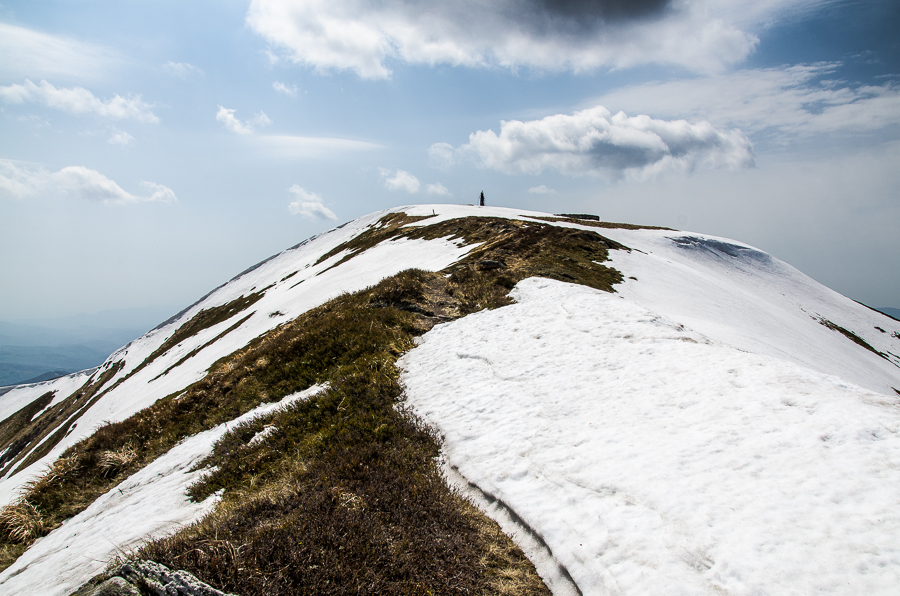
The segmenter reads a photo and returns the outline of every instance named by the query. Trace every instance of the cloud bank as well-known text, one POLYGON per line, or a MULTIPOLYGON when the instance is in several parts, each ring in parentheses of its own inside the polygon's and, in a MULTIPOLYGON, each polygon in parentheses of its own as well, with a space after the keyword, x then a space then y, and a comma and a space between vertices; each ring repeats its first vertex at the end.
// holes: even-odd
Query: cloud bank
POLYGON ((752 29, 762 27, 785 13, 820 4, 827 0, 768 0, 751 4, 720 0, 466 0, 433 3, 426 0, 383 0, 377 3, 360 0, 252 0, 246 18, 247 25, 271 44, 273 56, 320 70, 350 70, 367 79, 390 78, 390 61, 418 64, 584 71, 600 68, 623 68, 650 63, 678 65, 695 72, 714 72, 745 59, 759 43, 752 29))
POLYGON ((19 199, 52 194, 65 194, 89 201, 110 205, 119 205, 148 202, 174 203, 178 199, 171 189, 163 185, 141 180, 141 184, 148 193, 142 196, 130 193, 121 188, 117 183, 98 172, 82 166, 69 166, 51 174, 42 167, 5 160, 0 160, 0 196, 19 199))
POLYGON ((322 198, 317 194, 309 191, 295 184, 287 190, 294 195, 295 199, 288 204, 288 209, 291 214, 298 215, 312 219, 323 219, 336 220, 337 216, 331 210, 324 206, 322 198))
POLYGON ((751 134, 766 131, 782 138, 824 133, 841 132, 853 133, 879 130, 888 125, 900 124, 900 85, 894 82, 877 85, 850 86, 844 81, 828 80, 841 64, 837 63, 815 63, 764 69, 746 69, 726 74, 624 87, 608 93, 596 100, 603 105, 666 116, 675 114, 708 120, 719 126, 736 126, 751 134))
POLYGON ((151 110, 152 105, 141 101, 140 96, 123 97, 118 95, 107 101, 100 100, 89 91, 81 87, 57 88, 43 79, 38 86, 27 79, 24 84, 13 84, 0 87, 0 96, 6 103, 19 104, 27 102, 39 103, 51 108, 78 115, 91 113, 104 117, 116 119, 133 119, 144 122, 158 123, 159 119, 151 110))
POLYGON ((512 174, 539 174, 549 169, 570 176, 594 175, 612 178, 629 177, 646 178, 668 170, 690 171, 698 167, 734 169, 752 167, 754 162, 751 144, 745 135, 737 130, 720 132, 707 122, 690 123, 684 120, 665 121, 642 115, 630 117, 622 112, 613 115, 602 105, 569 115, 559 114, 532 121, 502 121, 499 135, 492 130, 472 132, 468 143, 449 152, 446 142, 433 145, 430 152, 432 159, 449 156, 452 161, 471 160, 481 167, 512 174))

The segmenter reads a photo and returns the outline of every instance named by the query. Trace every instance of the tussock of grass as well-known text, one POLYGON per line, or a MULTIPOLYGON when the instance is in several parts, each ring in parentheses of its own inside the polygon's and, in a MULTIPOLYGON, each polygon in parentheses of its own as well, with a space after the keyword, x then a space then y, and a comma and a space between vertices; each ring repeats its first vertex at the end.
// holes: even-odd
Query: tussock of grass
POLYGON ((5 534, 9 541, 21 543, 31 540, 41 535, 43 528, 43 521, 41 515, 33 505, 26 500, 21 499, 0 509, 0 529, 5 534))
POLYGON ((130 444, 125 446, 117 450, 108 450, 100 452, 97 462, 97 467, 101 474, 106 477, 114 475, 137 458, 137 454, 130 444))
MULTIPOLYGON (((508 291, 523 277, 541 275, 611 291, 621 273, 603 265, 609 250, 625 248, 593 232, 491 218, 469 218, 402 230, 405 214, 392 214, 383 224, 355 238, 355 252, 394 237, 426 238, 453 237, 480 245, 464 259, 441 273, 407 270, 359 293, 342 295, 282 325, 214 364, 206 378, 121 422, 102 426, 95 434, 73 446, 23 497, 42 517, 44 533, 80 511, 100 495, 190 435, 234 418, 263 402, 271 402, 315 384, 328 384, 328 389, 309 400, 232 430, 219 442, 206 462, 214 471, 189 492, 197 500, 222 489, 223 500, 211 516, 173 536, 148 544, 139 555, 191 573, 222 590, 243 594, 443 593, 548 594, 530 563, 496 525, 447 488, 434 461, 440 446, 430 431, 403 409, 395 359, 414 346, 414 338, 440 322, 509 303, 508 291)), ((0 538, 0 556, 12 561, 21 544, 0 538)))

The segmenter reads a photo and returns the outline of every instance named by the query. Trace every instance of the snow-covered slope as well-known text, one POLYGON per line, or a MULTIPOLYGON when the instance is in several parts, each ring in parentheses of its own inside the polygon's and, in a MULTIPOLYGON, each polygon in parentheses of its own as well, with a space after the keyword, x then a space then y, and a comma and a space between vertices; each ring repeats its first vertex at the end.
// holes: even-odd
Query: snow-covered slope
POLYGON ((785 263, 747 245, 722 238, 660 231, 609 230, 606 234, 635 250, 613 252, 613 265, 638 281, 627 278, 618 291, 628 299, 718 341, 745 351, 786 359, 821 372, 834 375, 874 391, 894 395, 892 387, 899 388, 900 355, 897 333, 898 322, 853 301, 816 282, 785 263), (879 356, 855 344, 840 332, 826 326, 827 321, 854 333, 884 356, 879 356))
POLYGON ((500 514, 508 508, 528 526, 509 524, 510 531, 538 535, 554 557, 538 570, 554 578, 562 566, 583 594, 890 594, 900 583, 900 497, 900 418, 896 400, 785 360, 743 352, 680 325, 623 297, 556 281, 532 278, 519 283, 513 294, 518 304, 476 314, 433 330, 403 360, 409 402, 442 432, 446 462, 466 478, 476 499, 486 492, 500 514))
MULTIPOLYGON (((897 434, 900 376, 900 324, 822 286, 781 261, 737 241, 668 230, 603 229, 558 220, 553 225, 593 230, 632 250, 610 250, 611 264, 626 277, 615 294, 538 278, 522 280, 512 294, 519 303, 435 327, 403 360, 410 403, 444 434, 446 462, 472 484, 467 488, 515 526, 556 593, 621 594, 885 593, 900 583, 900 551, 893 546, 900 526, 900 439, 897 434)), ((0 417, 7 417, 50 392, 55 392, 41 412, 60 404, 87 381, 95 382, 97 399, 64 424, 65 436, 22 471, 10 465, 0 483, 0 501, 11 502, 23 484, 103 422, 120 420, 204 377, 210 365, 268 331, 343 292, 356 291, 407 268, 442 270, 475 248, 458 240, 387 240, 334 267, 348 251, 319 259, 392 213, 431 217, 408 225, 426 226, 461 217, 498 217, 536 222, 549 214, 469 206, 429 205, 398 208, 366 216, 293 247, 231 280, 170 321, 115 353, 95 372, 14 389, 0 397, 0 417), (229 314, 183 337, 174 334, 200 313, 218 309, 229 314)), ((35 544, 52 555, 50 545, 94 516, 111 514, 98 505, 35 544)), ((41 573, 46 564, 26 556, 16 574, 41 573)), ((188 520, 190 515, 168 525, 165 520, 142 519, 156 533, 188 520)), ((0 594, 10 593, 12 568, 0 575, 0 594)))
MULTIPOLYGON (((123 365, 103 386, 112 388, 74 423, 65 438, 44 456, 24 470, 12 475, 13 467, 0 482, 0 503, 12 501, 18 489, 40 472, 65 449, 88 435, 103 422, 123 420, 161 398, 180 391, 203 377, 211 364, 285 321, 327 301, 341 293, 362 289, 402 270, 413 267, 436 271, 456 261, 472 248, 441 240, 431 242, 399 240, 385 243, 364 252, 341 267, 329 268, 345 255, 340 253, 318 264, 320 257, 373 225, 388 212, 380 212, 356 220, 285 251, 225 284, 176 317, 114 353, 89 379, 96 381, 104 371, 123 365), (184 340, 136 372, 137 368, 183 324, 201 311, 223 305, 261 290, 264 296, 249 308, 184 340), (223 336, 218 336, 250 313, 251 317, 223 336), (180 364, 181 360, 196 350, 195 354, 180 364)), ((50 407, 64 399, 85 382, 83 377, 65 378, 15 389, 0 397, 0 411, 9 415, 46 392, 56 391, 50 407)))

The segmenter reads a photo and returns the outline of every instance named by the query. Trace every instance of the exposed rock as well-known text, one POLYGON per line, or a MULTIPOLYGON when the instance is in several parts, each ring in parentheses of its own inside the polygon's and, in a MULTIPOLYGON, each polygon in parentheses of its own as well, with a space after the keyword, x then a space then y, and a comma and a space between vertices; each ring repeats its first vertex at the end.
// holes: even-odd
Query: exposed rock
POLYGON ((90 583, 84 586, 76 592, 73 596, 140 596, 140 591, 132 584, 120 577, 113 577, 105 581, 98 583, 90 583))
POLYGON ((487 259, 479 261, 478 268, 482 270, 490 270, 502 268, 506 264, 496 260, 487 259))
POLYGON ((131 561, 112 571, 113 577, 99 583, 96 579, 79 589, 73 596, 140 596, 141 592, 138 586, 156 596, 235 596, 216 589, 206 584, 187 572, 179 570, 173 571, 161 564, 151 561, 131 561))

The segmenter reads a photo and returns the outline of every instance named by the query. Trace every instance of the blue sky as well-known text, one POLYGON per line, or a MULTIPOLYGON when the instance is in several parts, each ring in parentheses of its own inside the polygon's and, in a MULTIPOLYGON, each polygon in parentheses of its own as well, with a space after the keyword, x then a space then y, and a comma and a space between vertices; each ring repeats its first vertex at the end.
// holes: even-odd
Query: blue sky
POLYGON ((508 0, 431 3, 420 0, 275 0, 186 2, 158 1, 3 2, 0 15, 0 319, 37 318, 121 308, 184 306, 249 265, 336 224, 391 205, 430 202, 472 203, 483 189, 489 204, 557 212, 591 212, 609 220, 662 225, 734 238, 763 248, 837 291, 872 306, 900 306, 900 46, 900 4, 888 1, 855 2, 766 0, 743 4, 724 0, 508 0))

